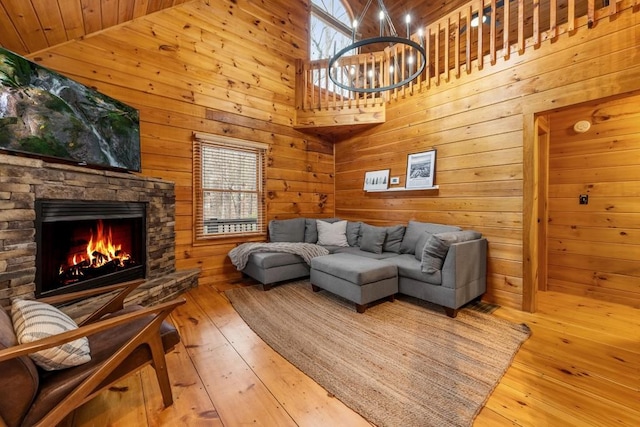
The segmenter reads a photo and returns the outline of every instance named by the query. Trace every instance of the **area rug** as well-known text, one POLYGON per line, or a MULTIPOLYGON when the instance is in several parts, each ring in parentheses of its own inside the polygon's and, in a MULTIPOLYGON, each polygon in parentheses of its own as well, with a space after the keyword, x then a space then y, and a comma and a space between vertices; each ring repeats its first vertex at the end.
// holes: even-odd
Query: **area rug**
POLYGON ((277 286, 266 292, 256 286, 232 289, 225 292, 235 309, 245 321, 267 344, 349 407, 377 426, 469 426, 508 367, 520 346, 531 334, 527 326, 514 324, 490 315, 462 308, 455 320, 446 316, 442 308, 415 299, 403 297, 375 305, 362 314, 356 312, 353 304, 325 291, 313 293, 309 281, 300 281, 277 286))

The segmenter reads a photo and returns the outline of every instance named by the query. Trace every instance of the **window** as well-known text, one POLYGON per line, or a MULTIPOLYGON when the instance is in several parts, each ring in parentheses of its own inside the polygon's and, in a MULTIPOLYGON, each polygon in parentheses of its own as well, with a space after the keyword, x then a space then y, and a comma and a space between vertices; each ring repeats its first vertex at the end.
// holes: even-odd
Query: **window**
POLYGON ((311 32, 311 39, 310 60, 329 59, 334 53, 342 49, 350 44, 352 40, 352 20, 350 15, 341 0, 312 0, 311 17, 310 24, 311 32))
POLYGON ((265 230, 265 200, 263 192, 265 184, 265 161, 267 145, 220 136, 196 133, 194 143, 194 219, 196 240, 251 234, 263 234, 265 230))
MULTIPOLYGON (((310 60, 328 59, 335 53, 346 47, 352 43, 352 17, 341 0, 312 0, 310 23, 310 60)), ((326 88, 331 92, 335 91, 345 96, 349 93, 337 87, 329 80, 325 69, 315 69, 313 75, 312 80, 314 85, 322 88, 326 88)))

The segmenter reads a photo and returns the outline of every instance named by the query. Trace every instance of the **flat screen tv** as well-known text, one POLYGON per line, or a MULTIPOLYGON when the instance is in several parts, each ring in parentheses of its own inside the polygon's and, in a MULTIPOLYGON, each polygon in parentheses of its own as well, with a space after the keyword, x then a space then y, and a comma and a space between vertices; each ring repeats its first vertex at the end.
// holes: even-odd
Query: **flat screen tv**
POLYGON ((139 112, 133 108, 5 49, 0 47, 0 151, 12 152, 102 168, 141 171, 139 112))

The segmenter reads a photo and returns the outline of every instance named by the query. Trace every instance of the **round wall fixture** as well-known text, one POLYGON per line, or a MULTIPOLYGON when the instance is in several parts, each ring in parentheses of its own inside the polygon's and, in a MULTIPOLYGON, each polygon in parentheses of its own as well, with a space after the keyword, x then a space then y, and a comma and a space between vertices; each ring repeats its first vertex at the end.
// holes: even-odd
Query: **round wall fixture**
POLYGON ((587 132, 590 128, 591 127, 591 123, 589 121, 585 120, 581 120, 581 121, 576 122, 574 126, 574 131, 578 133, 583 133, 587 132))

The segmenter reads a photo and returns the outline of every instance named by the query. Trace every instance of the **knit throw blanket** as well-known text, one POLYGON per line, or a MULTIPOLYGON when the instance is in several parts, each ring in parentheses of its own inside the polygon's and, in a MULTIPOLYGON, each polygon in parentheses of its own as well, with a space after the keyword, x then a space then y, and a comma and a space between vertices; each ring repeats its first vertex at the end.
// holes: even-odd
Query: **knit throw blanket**
POLYGON ((329 251, 325 248, 316 244, 306 243, 276 242, 268 243, 244 243, 232 249, 228 255, 234 266, 239 270, 244 270, 250 255, 257 252, 276 252, 289 253, 301 256, 307 264, 310 264, 312 258, 319 256, 328 255, 329 251))

